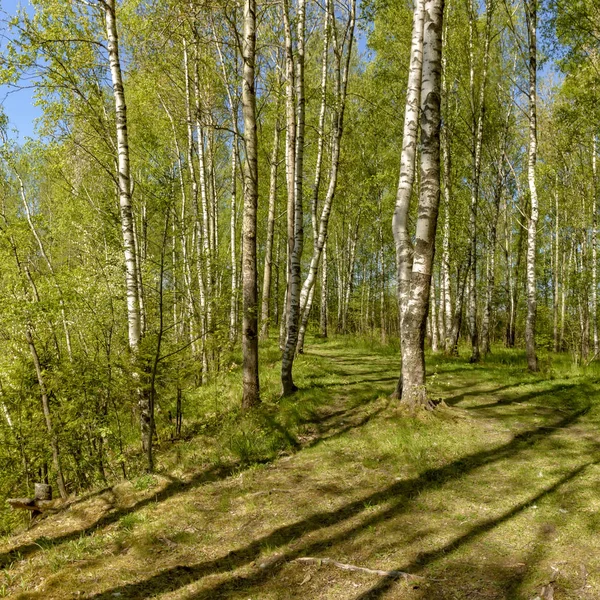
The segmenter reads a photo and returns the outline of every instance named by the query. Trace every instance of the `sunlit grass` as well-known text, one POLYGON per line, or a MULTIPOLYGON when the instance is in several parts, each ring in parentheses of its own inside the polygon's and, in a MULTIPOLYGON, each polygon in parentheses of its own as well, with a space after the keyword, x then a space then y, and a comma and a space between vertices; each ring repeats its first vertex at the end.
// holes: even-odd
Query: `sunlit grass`
POLYGON ((554 581, 557 598, 599 598, 600 502, 597 491, 600 416, 598 408, 598 365, 573 366, 567 356, 546 354, 540 374, 527 373, 524 353, 497 348, 478 365, 468 364, 466 349, 458 359, 428 354, 428 387, 433 398, 444 400, 434 413, 409 414, 389 398, 398 375, 398 350, 371 340, 337 338, 310 343, 296 364, 297 395, 280 400, 278 350, 274 342, 263 348, 263 407, 245 414, 240 409, 239 365, 230 369, 185 400, 183 440, 161 442, 158 451, 159 475, 138 477, 82 505, 79 511, 43 521, 28 534, 7 542, 14 550, 0 592, 23 598, 70 598, 73 588, 93 598, 281 598, 350 599, 367 598, 456 599, 469 598, 531 600, 547 582, 554 581), (398 569, 426 577, 409 583, 293 562, 296 556, 322 556, 375 569, 398 569))

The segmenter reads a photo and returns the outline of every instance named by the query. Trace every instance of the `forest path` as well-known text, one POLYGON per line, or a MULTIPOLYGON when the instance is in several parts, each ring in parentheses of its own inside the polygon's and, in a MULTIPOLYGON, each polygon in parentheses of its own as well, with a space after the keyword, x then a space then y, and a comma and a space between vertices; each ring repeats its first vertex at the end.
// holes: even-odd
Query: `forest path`
POLYGON ((301 360, 306 367, 295 402, 319 404, 298 438, 298 450, 271 463, 242 470, 214 467, 180 480, 158 477, 155 487, 134 494, 130 484, 105 491, 36 526, 3 549, 5 595, 21 598, 285 599, 289 598, 342 599, 390 598, 413 599, 532 599, 546 584, 555 588, 555 598, 600 598, 600 529, 598 384, 589 377, 527 375, 521 355, 500 351, 481 365, 467 365, 464 359, 430 358, 428 365, 431 392, 449 405, 415 419, 403 413, 388 398, 398 372, 397 356, 374 344, 368 347, 337 340, 312 346, 301 360), (341 570, 332 565, 296 562, 300 557, 324 557, 372 569, 401 570, 425 578, 407 580, 341 570))

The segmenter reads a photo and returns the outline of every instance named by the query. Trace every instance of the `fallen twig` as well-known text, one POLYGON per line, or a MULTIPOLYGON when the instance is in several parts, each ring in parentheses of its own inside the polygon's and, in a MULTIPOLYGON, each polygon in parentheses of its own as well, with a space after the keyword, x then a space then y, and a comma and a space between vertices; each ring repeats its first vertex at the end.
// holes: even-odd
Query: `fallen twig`
POLYGON ((321 565, 323 564, 332 565, 343 570, 367 573, 368 574, 377 575, 382 577, 397 578, 425 580, 427 578, 402 571, 396 570, 381 570, 368 568, 339 562, 329 558, 307 557, 301 557, 294 560, 298 562, 308 563, 321 565))
POLYGON ((269 490, 267 490, 259 491, 248 494, 247 493, 247 497, 254 497, 264 495, 270 495, 273 493, 290 493, 294 490, 287 489, 273 488, 269 490))

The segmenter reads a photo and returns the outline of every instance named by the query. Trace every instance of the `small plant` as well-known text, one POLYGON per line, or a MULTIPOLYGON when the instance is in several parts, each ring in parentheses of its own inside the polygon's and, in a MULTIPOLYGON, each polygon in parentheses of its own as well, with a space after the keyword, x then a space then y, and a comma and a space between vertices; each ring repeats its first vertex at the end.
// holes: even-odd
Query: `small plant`
POLYGON ((139 524, 144 522, 146 520, 143 516, 136 513, 131 513, 123 516, 119 521, 119 527, 122 531, 129 532, 133 531, 134 527, 139 524))
POLYGON ((153 487, 157 486, 157 480, 152 474, 146 474, 139 477, 133 482, 133 486, 135 490, 140 491, 144 491, 153 487))

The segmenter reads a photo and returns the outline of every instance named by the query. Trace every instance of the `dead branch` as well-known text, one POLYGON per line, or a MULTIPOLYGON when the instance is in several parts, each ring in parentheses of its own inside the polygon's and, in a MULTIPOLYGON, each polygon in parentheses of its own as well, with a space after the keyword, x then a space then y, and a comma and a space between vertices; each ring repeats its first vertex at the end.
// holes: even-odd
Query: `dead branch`
POLYGON ((368 568, 339 562, 329 558, 307 557, 302 557, 295 559, 295 562, 300 562, 320 565, 324 564, 328 565, 332 565, 343 570, 366 573, 382 577, 397 578, 403 578, 407 580, 414 580, 412 579, 422 580, 427 579, 424 577, 397 570, 381 570, 368 568))

